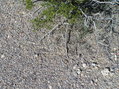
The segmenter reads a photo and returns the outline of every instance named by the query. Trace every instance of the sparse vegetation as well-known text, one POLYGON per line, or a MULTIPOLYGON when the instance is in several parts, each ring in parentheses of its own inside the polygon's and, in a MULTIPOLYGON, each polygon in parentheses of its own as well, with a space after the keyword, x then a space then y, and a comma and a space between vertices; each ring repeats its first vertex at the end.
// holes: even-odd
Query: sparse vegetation
MULTIPOLYGON (((81 15, 80 9, 79 8, 79 4, 86 2, 86 0, 58 0, 60 1, 56 0, 46 0, 42 5, 45 9, 45 11, 44 9, 40 15, 33 20, 32 21, 35 27, 35 28, 50 27, 51 23, 50 25, 49 22, 52 23, 53 23, 55 16, 62 16, 66 18, 68 23, 72 24, 76 23, 79 19, 81 15)), ((26 6, 28 9, 32 9, 31 8, 33 4, 31 4, 31 0, 26 0, 26 6)))
MULTIPOLYGON (((51 27, 51 23, 55 22, 54 21, 54 18, 57 16, 62 16, 66 18, 68 23, 73 24, 82 19, 79 19, 83 17, 82 16, 84 13, 92 15, 90 14, 94 13, 99 12, 104 10, 107 5, 105 4, 98 4, 93 2, 95 1, 91 0, 44 0, 42 6, 42 7, 46 8, 42 11, 43 12, 38 15, 40 16, 38 16, 33 20, 32 21, 32 22, 34 26, 34 27, 38 29, 39 28, 47 27, 51 27)), ((26 8, 29 9, 31 9, 33 6, 33 1, 31 0, 25 0, 26 4, 26 8)), ((38 1, 40 0, 36 0, 38 1)))
POLYGON ((32 0, 24 0, 26 5, 26 9, 30 9, 29 10, 33 8, 34 4, 33 4, 32 0))
MULTIPOLYGON (((81 38, 88 33, 93 32, 89 30, 90 28, 96 30, 97 30, 96 21, 102 20, 102 18, 104 18, 103 20, 106 20, 106 17, 109 17, 111 20, 112 12, 112 7, 109 6, 111 5, 115 5, 119 2, 115 2, 108 0, 99 0, 101 1, 95 0, 43 0, 42 7, 44 8, 42 12, 34 19, 32 20, 33 26, 36 28, 34 29, 46 28, 50 28, 50 29, 52 28, 52 24, 55 24, 55 20, 57 16, 64 17, 66 19, 65 22, 71 25, 73 24, 74 25, 78 23, 78 24, 82 24, 82 22, 83 22, 83 25, 79 28, 83 29, 81 28, 88 28, 88 30, 81 30, 81 38), (103 13, 103 17, 101 17, 99 16, 102 16, 103 13), (96 17, 97 15, 98 17, 98 18, 96 17), (84 20, 82 21, 80 20, 84 20)), ((32 0, 26 0, 26 7, 27 9, 31 9, 33 6, 33 4, 32 0)), ((40 1, 38 0, 34 1, 37 3, 37 1, 40 1)))

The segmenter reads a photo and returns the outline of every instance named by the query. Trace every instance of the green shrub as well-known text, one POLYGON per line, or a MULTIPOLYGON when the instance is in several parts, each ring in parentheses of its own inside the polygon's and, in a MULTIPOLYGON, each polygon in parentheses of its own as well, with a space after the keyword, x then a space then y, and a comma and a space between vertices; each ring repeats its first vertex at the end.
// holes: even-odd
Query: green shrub
POLYGON ((32 1, 33 0, 25 0, 26 8, 26 9, 30 9, 28 10, 32 9, 32 8, 34 5, 32 1))
MULTIPOLYGON (((78 21, 80 22, 81 19, 82 21, 82 12, 80 10, 81 8, 84 12, 85 13, 89 15, 89 14, 92 15, 90 14, 95 13, 103 11, 103 9, 107 6, 104 4, 93 4, 91 0, 43 0, 42 7, 44 7, 44 9, 36 18, 32 20, 33 26, 37 29, 46 27, 44 28, 51 28, 53 23, 55 23, 55 17, 58 16, 65 17, 68 23, 70 24, 74 24, 78 21)), ((26 4, 26 8, 29 9, 30 9, 34 6, 32 0, 25 0, 26 4)))
POLYGON ((79 6, 77 6, 81 3, 85 2, 87 0, 45 0, 47 1, 42 4, 42 6, 46 9, 44 10, 43 10, 41 14, 33 20, 32 21, 33 25, 34 23, 35 28, 38 28, 49 27, 52 25, 50 24, 54 22, 54 18, 57 16, 62 16, 66 18, 68 23, 73 24, 76 22, 77 22, 78 18, 80 18, 81 14, 80 9, 79 11, 79 6))

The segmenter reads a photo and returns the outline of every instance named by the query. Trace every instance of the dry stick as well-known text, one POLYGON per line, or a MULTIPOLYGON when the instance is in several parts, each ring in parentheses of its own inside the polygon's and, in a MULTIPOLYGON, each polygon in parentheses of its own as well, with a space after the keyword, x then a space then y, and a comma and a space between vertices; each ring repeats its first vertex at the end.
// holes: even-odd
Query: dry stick
POLYGON ((101 42, 98 42, 98 44, 100 44, 106 47, 110 46, 101 42))
POLYGON ((80 7, 79 9, 81 12, 85 17, 84 25, 87 27, 88 27, 86 20, 86 19, 89 20, 91 16, 86 15, 80 7))
POLYGON ((35 10, 33 14, 37 13, 41 8, 42 10, 42 7, 38 8, 36 11, 35 10))
POLYGON ((63 24, 61 23, 59 24, 58 24, 50 31, 42 37, 41 37, 40 41, 43 41, 41 40, 45 39, 45 37, 46 37, 52 33, 54 31, 60 26, 63 24))
POLYGON ((83 12, 83 11, 80 7, 79 9, 83 15, 87 18, 89 17, 83 12))
POLYGON ((67 24, 66 27, 65 38, 66 36, 65 40, 65 44, 66 52, 67 57, 69 58, 68 54, 69 50, 68 44, 70 40, 70 36, 71 30, 69 28, 69 24, 67 24))
POLYGON ((116 3, 119 3, 115 1, 116 2, 108 2, 110 1, 106 2, 107 1, 102 2, 97 0, 91 0, 97 3, 104 4, 112 4, 112 5, 116 3))

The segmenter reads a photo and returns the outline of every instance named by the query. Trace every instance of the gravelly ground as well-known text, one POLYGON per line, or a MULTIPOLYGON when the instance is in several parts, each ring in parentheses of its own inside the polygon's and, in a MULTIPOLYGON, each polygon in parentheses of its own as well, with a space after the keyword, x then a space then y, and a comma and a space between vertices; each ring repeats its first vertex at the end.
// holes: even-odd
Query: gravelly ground
POLYGON ((75 35, 76 36, 75 32, 72 32, 71 41, 69 45, 70 50, 69 51, 69 58, 67 58, 66 54, 66 50, 63 42, 64 39, 62 33, 57 31, 50 37, 44 40, 42 44, 39 41, 42 36, 48 31, 44 29, 41 31, 34 32, 30 22, 29 21, 32 17, 33 19, 33 14, 34 10, 30 11, 25 10, 25 8, 22 3, 18 0, 0 0, 0 89, 119 89, 119 63, 118 54, 115 57, 115 51, 117 54, 119 51, 119 39, 118 41, 119 36, 117 34, 113 34, 113 41, 110 46, 112 46, 112 59, 114 60, 109 60, 107 56, 104 53, 101 47, 100 48, 96 45, 93 33, 85 38, 83 43, 82 44, 77 42, 76 44, 75 39, 75 35))

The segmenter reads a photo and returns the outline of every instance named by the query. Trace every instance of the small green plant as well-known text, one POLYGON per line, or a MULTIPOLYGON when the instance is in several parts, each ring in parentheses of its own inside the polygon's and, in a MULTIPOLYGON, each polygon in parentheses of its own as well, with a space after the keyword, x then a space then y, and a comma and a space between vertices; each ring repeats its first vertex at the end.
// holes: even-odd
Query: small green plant
POLYGON ((44 9, 46 10, 43 10, 41 14, 33 20, 32 19, 32 23, 33 23, 35 28, 51 27, 51 23, 55 22, 54 21, 54 18, 57 16, 62 16, 66 18, 68 23, 72 24, 76 23, 79 19, 81 15, 81 12, 80 12, 78 4, 82 3, 87 0, 47 0, 47 2, 45 2, 41 5, 46 8, 44 9))
POLYGON ((32 9, 32 8, 34 5, 32 1, 33 0, 25 0, 26 8, 26 9, 30 9, 28 10, 32 9))

